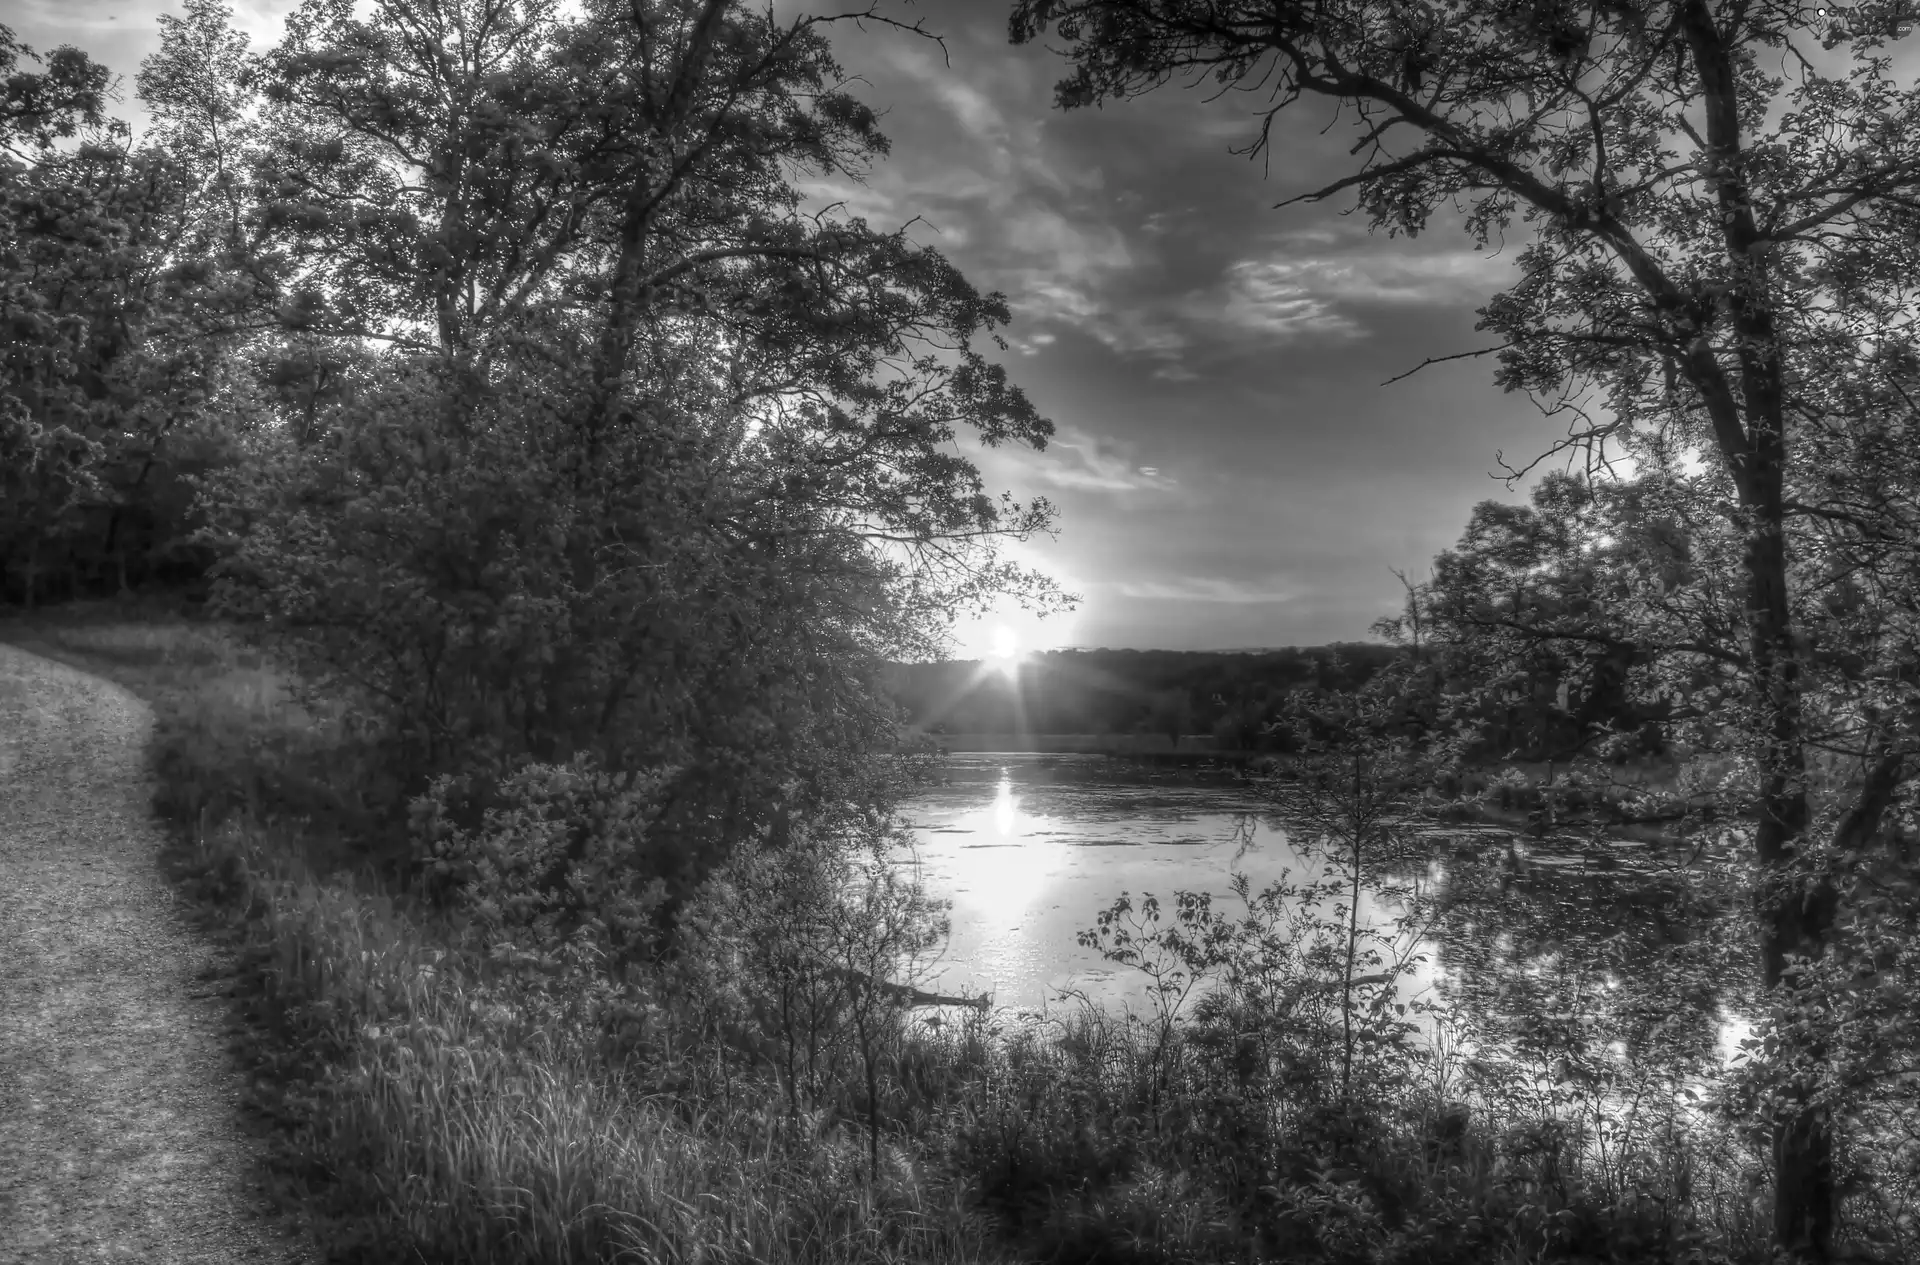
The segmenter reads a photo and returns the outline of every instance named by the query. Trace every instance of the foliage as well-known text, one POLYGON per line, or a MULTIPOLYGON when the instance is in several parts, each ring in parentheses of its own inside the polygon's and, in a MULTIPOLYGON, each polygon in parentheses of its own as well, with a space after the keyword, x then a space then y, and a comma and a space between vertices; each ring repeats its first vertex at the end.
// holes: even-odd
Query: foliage
POLYGON ((302 268, 299 327, 317 333, 366 337, 446 358, 456 394, 490 379, 500 359, 513 360, 528 326, 546 332, 545 354, 580 366, 572 381, 546 381, 586 440, 580 452, 592 468, 594 437, 660 390, 766 460, 758 496, 831 509, 850 528, 905 555, 922 615, 1008 586, 1045 594, 1038 577, 992 564, 978 545, 1047 528, 1046 504, 995 506, 969 463, 944 449, 962 427, 989 443, 1043 443, 1052 428, 970 341, 1010 319, 1003 296, 979 294, 936 252, 838 213, 802 214, 792 180, 803 172, 856 174, 887 150, 872 113, 841 89, 825 32, 835 19, 801 18, 783 26, 736 3, 595 4, 566 19, 544 7, 479 0, 460 6, 377 4, 365 21, 320 0, 301 8, 266 61, 262 215, 302 268), (460 88, 455 109, 416 86, 444 75, 460 88), (432 36, 424 43, 404 36, 416 24, 432 36))
POLYGON ((809 531, 783 506, 750 503, 728 477, 730 460, 720 441, 662 407, 605 437, 592 482, 578 486, 569 470, 579 430, 541 404, 531 383, 469 434, 442 435, 433 408, 442 377, 430 365, 368 389, 325 442, 302 448, 282 436, 249 467, 206 486, 219 523, 230 526, 238 549, 226 567, 222 601, 260 617, 267 640, 311 679, 363 699, 384 720, 392 759, 420 784, 437 772, 474 773, 475 809, 492 794, 486 785, 526 759, 552 763, 591 753, 613 774, 676 765, 660 829, 682 847, 654 873, 673 878, 726 835, 737 838, 766 820, 787 785, 801 779, 813 804, 831 794, 818 777, 857 774, 855 756, 874 743, 886 722, 861 671, 861 657, 892 611, 875 569, 846 538, 809 531), (599 574, 583 577, 572 565, 585 555, 599 574))
MULTIPOLYGON (((1417 235, 1444 206, 1458 206, 1478 248, 1525 224, 1520 280, 1480 312, 1498 339, 1498 382, 1573 420, 1559 451, 1585 457, 1588 485, 1607 481, 1612 453, 1634 458, 1649 515, 1625 540, 1642 569, 1554 557, 1551 530, 1581 510, 1549 503, 1575 485, 1560 482, 1513 533, 1485 510, 1474 527, 1544 553, 1558 577, 1501 610, 1502 595, 1475 593, 1462 622, 1520 634, 1563 659, 1559 678, 1617 714, 1617 678, 1658 649, 1683 681, 1731 668, 1715 721, 1746 770, 1763 979, 1790 1011, 1819 1003, 1800 991, 1800 960, 1820 960, 1843 932, 1837 885, 1817 857, 1870 851, 1910 762, 1914 646, 1904 598, 1913 533, 1910 464, 1888 440, 1914 425, 1912 308, 1920 87, 1900 87, 1886 51, 1914 34, 1899 5, 1866 3, 1820 31, 1797 6, 1681 0, 1515 8, 1496 2, 1299 5, 1207 0, 1018 0, 1010 24, 1016 42, 1056 33, 1072 66, 1056 97, 1067 108, 1142 94, 1183 73, 1273 93, 1249 152, 1263 149, 1276 116, 1311 96, 1351 110, 1359 133, 1353 170, 1290 201, 1321 200, 1353 189, 1373 228, 1417 235), (1848 808, 1823 816, 1813 783, 1819 751, 1852 763, 1848 808), (1684 533, 1712 513, 1726 526, 1696 534, 1700 566, 1693 576, 1684 533), (1849 46, 1843 66, 1828 70, 1806 45, 1823 33, 1825 49, 1849 46), (1581 607, 1589 573, 1608 591, 1605 607, 1581 607), (1696 478, 1679 469, 1694 454, 1706 468, 1696 478)), ((1839 1195, 1832 1128, 1814 1083, 1793 1079, 1775 1126, 1777 1243, 1798 1260, 1832 1255, 1839 1195)), ((1507 654, 1489 679, 1464 684, 1510 698, 1556 668, 1507 654)), ((1592 716, 1514 738, 1553 744, 1594 738, 1592 716)), ((1815 1059, 1826 1041, 1816 1026, 1793 1028, 1815 1059)))
MULTIPOLYGON (((268 420, 240 463, 200 480, 221 609, 319 692, 354 699, 404 783, 460 776, 452 817, 473 832, 519 768, 589 757, 613 776, 669 767, 642 867, 680 902, 732 846, 867 791, 866 753, 890 744, 893 719, 873 680, 880 659, 932 646, 955 609, 1005 593, 1048 604, 1051 585, 995 559, 995 542, 1051 528, 1051 508, 990 499, 974 467, 948 450, 961 428, 988 442, 1043 445, 1051 427, 973 344, 1009 318, 1003 298, 978 293, 936 252, 837 212, 803 215, 794 183, 803 173, 845 173, 885 152, 872 115, 839 89, 822 19, 779 21, 730 4, 591 5, 575 14, 485 0, 453 7, 389 0, 364 13, 316 0, 295 13, 281 45, 226 77, 204 74, 180 143, 214 144, 220 120, 241 117, 226 80, 259 87, 263 104, 232 147, 251 182, 244 222, 278 262, 282 342, 255 349, 256 407, 268 420), (418 86, 443 74, 461 90, 443 97, 418 86)), ((228 65, 236 47, 194 11, 199 66, 228 65)))
POLYGON ((931 901, 889 854, 902 842, 884 817, 857 813, 821 820, 779 849, 751 847, 737 854, 689 911, 682 925, 692 993, 713 1016, 704 1037, 714 1046, 742 1050, 761 1074, 769 1074, 786 1104, 789 1124, 823 1113, 862 1118, 867 1131, 870 1178, 878 1180, 883 1123, 898 1124, 915 1105, 899 1092, 906 1053, 902 1041, 910 980, 946 938, 944 907, 931 901), (847 1093, 857 1075, 860 1093, 847 1093))
POLYGON ((0 24, 0 76, 4 76, 4 95, 0 97, 0 149, 13 159, 25 160, 51 149, 57 140, 75 137, 81 130, 103 126, 111 73, 79 50, 66 45, 53 51, 46 70, 37 73, 21 69, 21 61, 40 62, 40 57, 31 47, 20 43, 12 29, 0 24))
POLYGON ((531 765, 517 771, 500 786, 501 806, 488 809, 480 831, 466 832, 447 820, 447 797, 452 778, 441 776, 414 804, 413 834, 431 885, 452 888, 477 940, 495 958, 574 977, 577 984, 604 972, 617 976, 648 951, 652 911, 662 897, 659 881, 642 887, 635 853, 645 846, 648 820, 659 781, 599 774, 584 757, 567 766, 531 765))
MULTIPOLYGON (((0 450, 7 466, 0 510, 0 552, 8 561, 0 587, 27 606, 47 594, 52 577, 66 578, 69 598, 83 591, 124 591, 140 581, 177 582, 204 569, 207 558, 191 544, 190 476, 232 460, 235 431, 248 386, 228 357, 257 303, 258 281, 244 242, 209 234, 197 153, 150 139, 136 146, 125 126, 101 118, 106 71, 66 48, 46 76, 18 75, 13 88, 45 143, 25 162, 0 165, 0 316, 10 333, 0 363, 0 450), (78 137, 73 147, 53 148, 54 136, 78 137)), ((142 91, 167 96, 186 62, 179 28, 166 30, 156 64, 141 76, 142 91)))

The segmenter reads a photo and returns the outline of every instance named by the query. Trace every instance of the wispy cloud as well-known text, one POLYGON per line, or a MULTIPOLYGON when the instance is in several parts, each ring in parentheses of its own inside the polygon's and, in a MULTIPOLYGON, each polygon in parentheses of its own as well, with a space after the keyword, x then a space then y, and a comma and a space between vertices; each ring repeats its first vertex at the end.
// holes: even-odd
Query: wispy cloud
POLYGON ((1210 284, 1163 296, 1104 294, 1093 288, 1078 294, 1073 304, 1056 304, 1054 315, 1082 326, 1117 352, 1158 361, 1153 377, 1189 381, 1199 376, 1190 363, 1302 344, 1350 342, 1368 337, 1371 331, 1355 307, 1366 305, 1456 306, 1486 296, 1510 276, 1510 263, 1466 250, 1417 255, 1326 252, 1341 240, 1326 229, 1288 233, 1289 252, 1229 260, 1210 284))
POLYGON ((1271 580, 1256 582, 1216 577, 1189 577, 1172 580, 1122 581, 1114 589, 1120 596, 1136 599, 1175 602, 1199 602, 1233 604, 1274 604, 1288 602, 1300 595, 1297 589, 1277 584, 1271 580))
POLYGON ((1232 327, 1271 340, 1287 341, 1315 336, 1343 339, 1363 336, 1364 332, 1354 321, 1335 310, 1336 295, 1318 291, 1305 282, 1309 275, 1294 266, 1274 261, 1240 260, 1227 269, 1218 308, 1219 320, 1232 327))
POLYGON ((1125 355, 1143 355, 1162 358, 1176 357, 1193 343, 1193 334, 1177 310, 1156 312, 1141 306, 1123 306, 1107 311, 1090 311, 1086 314, 1088 331, 1115 351, 1125 355))
MULTIPOLYGON (((1060 116, 1046 107, 1050 84, 1035 73, 1055 68, 1003 55, 1000 32, 983 47, 970 37, 952 40, 952 65, 921 42, 877 38, 872 46, 876 104, 905 93, 925 99, 935 117, 901 118, 894 150, 862 183, 816 180, 802 187, 812 207, 843 199, 851 212, 888 228, 920 215, 914 239, 968 259, 967 275, 982 288, 1008 294, 1023 332, 1046 327, 1090 328, 1112 304, 1112 295, 1141 263, 1122 226, 1139 218, 1109 189, 1099 158, 1066 148, 1052 130, 1060 116)), ((1046 345, 1030 335, 1022 351, 1046 345)))
POLYGON ((1116 298, 1109 306, 1087 303, 1075 316, 1088 331, 1118 353, 1158 361, 1152 376, 1165 380, 1192 380, 1200 376, 1188 362, 1200 351, 1208 360, 1312 339, 1342 341, 1365 336, 1358 322, 1338 311, 1332 298, 1315 292, 1288 273, 1260 261, 1240 261, 1229 265, 1215 283, 1156 300, 1146 296, 1116 298))
POLYGON ((1176 488, 1177 482, 1158 467, 1136 464, 1131 446, 1112 440, 1105 440, 1068 426, 1049 444, 1047 450, 1027 462, 1035 476, 1055 488, 1099 492, 1164 491, 1176 488))
POLYGON ((1483 253, 1465 250, 1399 255, 1381 253, 1377 248, 1367 253, 1278 258, 1236 265, 1258 276, 1265 286, 1292 288, 1326 301, 1432 305, 1455 304, 1481 297, 1511 278, 1511 261, 1494 259, 1483 253))

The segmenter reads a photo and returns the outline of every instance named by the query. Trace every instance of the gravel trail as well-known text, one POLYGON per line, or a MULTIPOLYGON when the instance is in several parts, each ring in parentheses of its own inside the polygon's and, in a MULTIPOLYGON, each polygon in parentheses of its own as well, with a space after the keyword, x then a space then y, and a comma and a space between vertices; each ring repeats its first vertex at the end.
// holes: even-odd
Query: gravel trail
POLYGON ((43 1265, 106 1261, 170 1263, 307 1262, 311 1254, 271 1223, 257 1180, 260 1145, 239 1121, 241 1078, 229 1059, 227 1004, 208 982, 223 964, 175 905, 156 861, 162 838, 149 813, 150 783, 142 752, 152 718, 147 706, 115 684, 0 643, 0 1264, 43 1265))

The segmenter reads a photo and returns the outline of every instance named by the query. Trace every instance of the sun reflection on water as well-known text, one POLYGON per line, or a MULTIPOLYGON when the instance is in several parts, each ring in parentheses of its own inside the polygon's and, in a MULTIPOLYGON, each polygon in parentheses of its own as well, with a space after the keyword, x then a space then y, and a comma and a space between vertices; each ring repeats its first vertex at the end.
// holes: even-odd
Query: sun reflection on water
POLYGON ((1013 795, 1011 778, 1004 769, 996 789, 996 795, 992 808, 994 823, 997 833, 1004 839, 1011 841, 1019 838, 1022 816, 1019 810, 1019 800, 1013 795))
POLYGON ((1008 771, 1002 770, 991 803, 954 821, 955 828, 971 836, 971 840, 956 847, 945 860, 950 891, 973 917, 1000 930, 1013 928, 1048 888, 1064 860, 1060 846, 1050 837, 1050 819, 1024 811, 1008 771))

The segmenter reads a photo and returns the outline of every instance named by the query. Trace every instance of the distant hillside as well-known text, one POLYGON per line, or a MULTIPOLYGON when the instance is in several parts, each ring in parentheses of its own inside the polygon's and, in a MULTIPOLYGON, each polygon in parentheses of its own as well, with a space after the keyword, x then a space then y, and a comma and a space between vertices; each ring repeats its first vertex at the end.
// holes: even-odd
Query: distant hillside
POLYGON ((1207 733, 1234 749, 1256 746, 1258 731, 1288 691, 1305 684, 1347 689, 1365 681, 1398 653, 1395 647, 1377 643, 1347 643, 1326 646, 1259 651, 1063 650, 1046 652, 1023 659, 1014 678, 992 665, 973 660, 889 666, 887 688, 916 728, 945 733, 1019 732, 1053 734, 1207 733))

